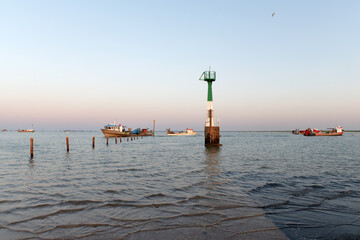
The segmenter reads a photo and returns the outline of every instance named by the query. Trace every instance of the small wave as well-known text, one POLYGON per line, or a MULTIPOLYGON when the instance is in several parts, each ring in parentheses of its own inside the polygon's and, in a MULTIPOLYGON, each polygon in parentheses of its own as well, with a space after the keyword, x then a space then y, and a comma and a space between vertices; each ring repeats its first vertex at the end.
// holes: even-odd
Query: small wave
POLYGON ((212 207, 213 209, 220 210, 232 209, 239 208, 259 208, 255 206, 243 205, 228 205, 226 206, 218 206, 212 207))
POLYGON ((65 201, 61 202, 61 205, 85 205, 95 203, 101 203, 101 201, 87 200, 67 200, 69 201, 65 201))
POLYGON ((182 191, 190 189, 194 187, 200 186, 205 182, 195 182, 197 183, 189 184, 191 185, 180 187, 174 189, 177 191, 182 191))
POLYGON ((285 201, 277 203, 274 203, 262 206, 259 208, 277 208, 281 207, 285 205, 287 205, 291 202, 288 200, 285 201))
POLYGON ((37 232, 37 234, 40 234, 52 231, 56 229, 68 229, 73 228, 90 227, 94 227, 92 228, 107 226, 112 226, 111 224, 101 223, 82 223, 78 224, 74 224, 62 225, 58 225, 52 228, 44 230, 45 231, 37 232))
POLYGON ((104 193, 120 193, 118 191, 109 189, 110 190, 104 190, 104 193))
POLYGON ((244 219, 250 218, 259 217, 265 216, 265 213, 258 213, 260 214, 248 215, 244 216, 230 217, 224 218, 219 221, 219 223, 221 222, 230 221, 244 219))
POLYGON ((321 206, 322 202, 318 203, 309 204, 307 207, 312 208, 313 207, 317 207, 321 206))
POLYGON ((21 210, 33 209, 38 208, 44 208, 53 206, 55 205, 49 204, 41 204, 37 205, 32 205, 24 207, 18 207, 1 212, 3 214, 7 214, 21 210))
POLYGON ((331 196, 325 197, 326 200, 332 200, 346 197, 350 195, 354 192, 353 190, 349 190, 347 191, 342 191, 336 194, 331 196))
POLYGON ((336 240, 360 240, 360 234, 356 234, 344 233, 346 234, 336 235, 338 236, 333 236, 333 238, 331 239, 336 240))
POLYGON ((161 193, 156 193, 158 194, 152 194, 144 197, 147 198, 154 198, 165 197, 167 196, 161 193))
POLYGON ((203 169, 195 169, 191 170, 187 172, 185 172, 182 174, 180 175, 186 175, 184 176, 195 174, 199 174, 203 172, 203 169))
POLYGON ((101 206, 102 207, 125 207, 142 208, 146 208, 153 207, 155 208, 164 207, 177 205, 173 203, 161 203, 143 204, 136 204, 118 203, 108 203, 101 206))
POLYGON ((59 215, 60 214, 76 212, 85 210, 87 208, 79 208, 77 209, 62 209, 48 214, 42 215, 41 215, 27 219, 22 220, 9 223, 9 225, 13 225, 30 221, 35 220, 45 219, 51 216, 59 215))
POLYGON ((121 172, 130 172, 143 171, 143 169, 135 168, 130 168, 126 169, 119 169, 116 171, 121 172))
POLYGON ((267 183, 262 186, 259 186, 249 192, 258 192, 264 189, 271 188, 280 187, 284 186, 282 184, 270 182, 271 183, 267 183))
POLYGON ((21 200, 0 200, 0 204, 9 203, 21 202, 21 200))
POLYGON ((263 166, 259 167, 259 169, 273 169, 270 167, 266 166, 263 166))
POLYGON ((200 195, 196 195, 196 196, 188 198, 188 200, 192 200, 207 199, 217 199, 217 198, 206 196, 200 195))
POLYGON ((305 195, 310 192, 310 189, 309 188, 305 188, 305 189, 300 190, 292 193, 293 196, 296 197, 300 197, 305 195))
POLYGON ((185 203, 190 201, 203 200, 216 200, 217 198, 205 196, 199 195, 195 195, 197 196, 190 197, 186 199, 180 201, 177 203, 185 203))
POLYGON ((66 196, 62 194, 58 193, 50 194, 51 193, 46 193, 47 196, 50 196, 56 198, 66 198, 66 196))
POLYGON ((319 178, 318 176, 306 176, 303 175, 299 176, 295 176, 292 178, 298 179, 302 179, 300 180, 307 179, 311 179, 315 180, 319 178))
POLYGON ((316 184, 312 185, 308 185, 307 187, 308 187, 316 189, 321 189, 325 188, 325 187, 321 185, 317 185, 316 184))
POLYGON ((174 216, 165 218, 165 219, 172 218, 188 217, 195 217, 199 216, 212 215, 222 215, 217 213, 203 212, 199 212, 197 213, 182 214, 174 216))

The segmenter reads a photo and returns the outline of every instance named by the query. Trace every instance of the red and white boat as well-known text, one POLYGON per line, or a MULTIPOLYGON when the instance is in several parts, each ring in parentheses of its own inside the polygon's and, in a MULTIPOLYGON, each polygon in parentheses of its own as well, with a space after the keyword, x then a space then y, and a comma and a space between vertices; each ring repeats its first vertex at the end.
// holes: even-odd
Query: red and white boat
POLYGON ((294 134, 298 134, 299 135, 300 134, 304 134, 305 132, 305 130, 296 129, 291 132, 294 134))
POLYGON ((343 134, 343 128, 339 126, 332 128, 328 131, 320 131, 316 129, 313 129, 309 128, 305 130, 304 136, 342 136, 343 134))

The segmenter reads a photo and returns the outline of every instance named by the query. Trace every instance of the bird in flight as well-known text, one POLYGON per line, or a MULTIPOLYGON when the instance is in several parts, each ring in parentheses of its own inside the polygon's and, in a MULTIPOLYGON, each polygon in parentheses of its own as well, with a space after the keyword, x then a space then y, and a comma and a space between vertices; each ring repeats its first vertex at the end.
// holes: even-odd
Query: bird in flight
POLYGON ((275 14, 275 13, 274 11, 272 14, 272 18, 275 14))

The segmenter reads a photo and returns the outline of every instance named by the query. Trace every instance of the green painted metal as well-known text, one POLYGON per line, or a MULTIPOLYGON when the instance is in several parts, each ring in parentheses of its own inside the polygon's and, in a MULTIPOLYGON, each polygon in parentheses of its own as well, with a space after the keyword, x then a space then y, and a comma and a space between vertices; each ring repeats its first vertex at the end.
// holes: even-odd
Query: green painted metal
POLYGON ((213 101, 212 92, 212 81, 207 81, 208 83, 208 94, 207 101, 213 101))
POLYGON ((206 71, 204 72, 203 72, 199 79, 200 80, 206 81, 208 84, 208 92, 207 101, 213 101, 212 90, 212 81, 213 83, 216 79, 216 72, 214 71, 206 71))

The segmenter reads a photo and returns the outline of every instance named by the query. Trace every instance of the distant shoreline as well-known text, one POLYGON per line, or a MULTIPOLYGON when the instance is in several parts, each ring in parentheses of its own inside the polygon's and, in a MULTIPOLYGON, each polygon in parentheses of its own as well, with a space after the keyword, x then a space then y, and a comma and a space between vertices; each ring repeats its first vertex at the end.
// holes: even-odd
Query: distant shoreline
MULTIPOLYGON (((222 130, 221 132, 259 132, 267 132, 272 133, 270 132, 286 133, 290 133, 294 130, 222 130)), ((38 132, 44 132, 48 131, 61 132, 69 131, 74 132, 96 132, 99 130, 46 130, 40 129, 42 130, 35 130, 38 132)), ((360 130, 342 130, 345 132, 360 132, 360 130)), ((157 132, 166 132, 166 130, 160 130, 158 131, 154 131, 157 132)), ((196 130, 194 131, 201 132, 205 132, 202 130, 196 130)), ((9 131, 15 131, 17 132, 19 130, 6 130, 9 131)), ((328 131, 326 130, 320 130, 323 131, 328 131)))

